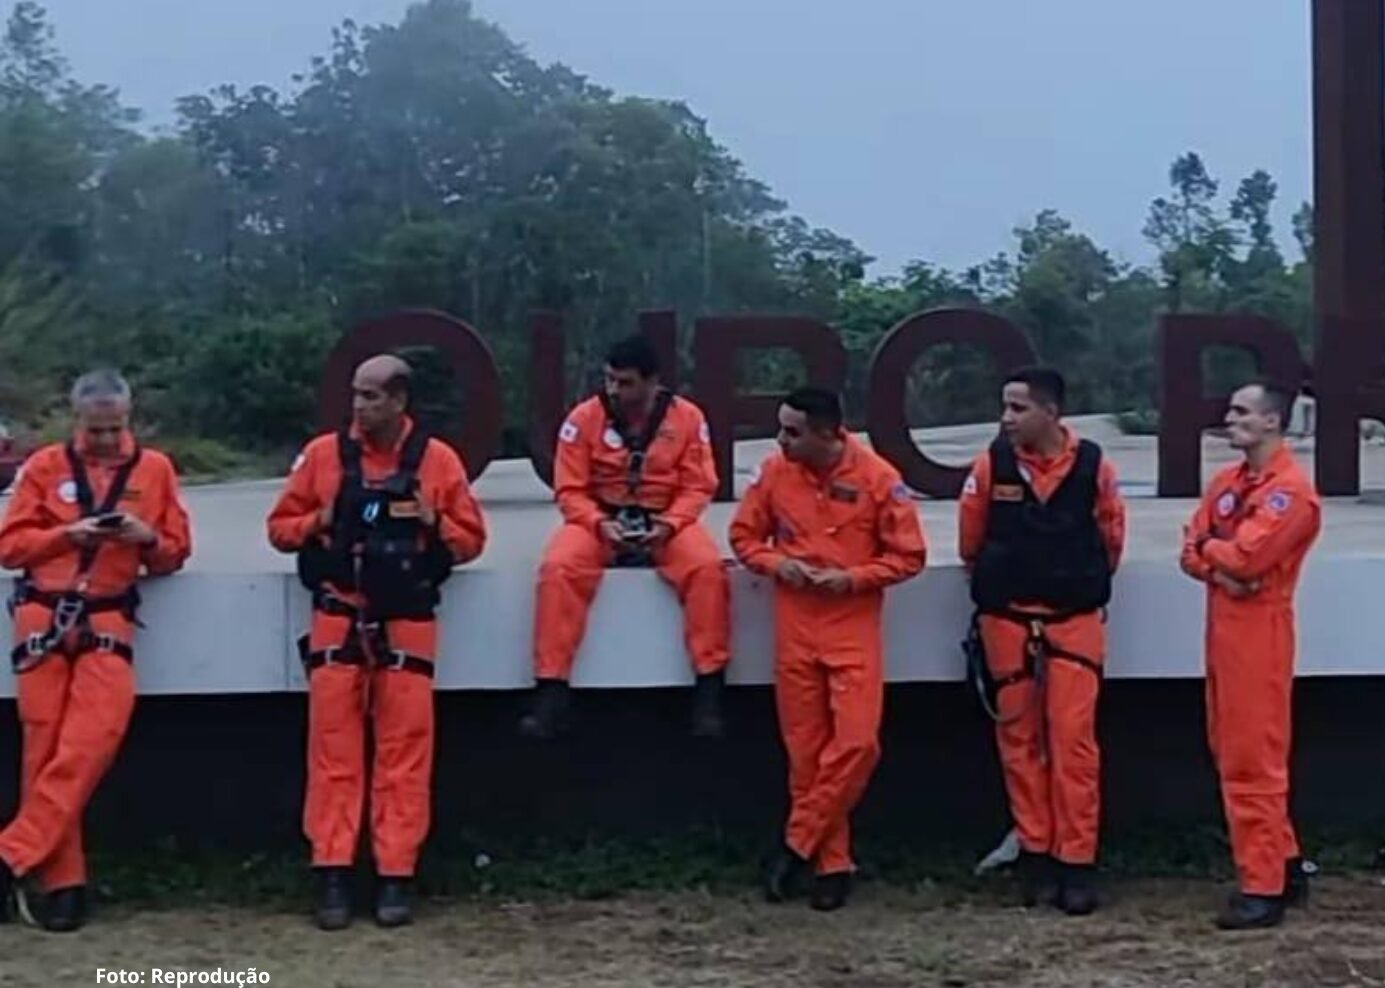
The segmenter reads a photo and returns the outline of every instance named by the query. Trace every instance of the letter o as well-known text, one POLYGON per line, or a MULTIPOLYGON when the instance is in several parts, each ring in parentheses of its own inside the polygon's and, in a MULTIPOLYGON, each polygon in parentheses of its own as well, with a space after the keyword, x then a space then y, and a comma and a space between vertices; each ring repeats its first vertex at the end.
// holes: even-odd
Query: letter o
POLYGON ((333 348, 322 377, 319 394, 319 419, 322 429, 338 429, 350 420, 351 382, 356 367, 367 358, 406 346, 424 346, 439 349, 464 383, 466 406, 465 420, 441 431, 439 438, 446 440, 464 458, 470 480, 480 475, 499 449, 504 411, 500 375, 493 353, 479 333, 465 322, 447 314, 430 310, 406 310, 358 326, 346 334, 333 348))
POLYGON ((959 495, 969 468, 936 463, 921 451, 911 437, 905 407, 908 375, 922 354, 931 347, 946 343, 974 347, 987 351, 1003 374, 1036 360, 1027 338, 1014 324, 1000 316, 978 310, 955 308, 939 308, 909 316, 892 328, 881 341, 872 357, 868 390, 867 428, 872 447, 898 469, 908 486, 934 498, 955 499, 959 495))

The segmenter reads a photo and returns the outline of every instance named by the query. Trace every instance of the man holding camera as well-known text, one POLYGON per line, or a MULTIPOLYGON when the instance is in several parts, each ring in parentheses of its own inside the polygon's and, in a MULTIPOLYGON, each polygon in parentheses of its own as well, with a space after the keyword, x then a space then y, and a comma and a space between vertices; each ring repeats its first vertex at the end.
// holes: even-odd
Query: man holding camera
POLYGON ((16 646, 12 652, 23 735, 22 796, 17 816, 0 832, 0 923, 8 918, 15 902, 15 879, 33 875, 46 893, 38 922, 51 932, 76 930, 85 921, 87 873, 81 823, 88 800, 116 757, 135 705, 134 638, 140 571, 162 576, 180 570, 191 552, 190 528, 174 466, 164 454, 139 446, 130 431, 131 390, 119 373, 102 370, 81 376, 71 392, 77 427, 72 440, 38 449, 22 468, 0 532, 0 566, 23 571, 11 600, 16 646))
POLYGON ((618 341, 607 353, 603 392, 576 405, 559 430, 553 487, 564 522, 547 547, 539 572, 535 624, 536 695, 534 705, 519 726, 525 736, 552 739, 565 726, 571 670, 586 627, 587 615, 607 566, 651 566, 673 586, 684 609, 685 642, 697 675, 691 728, 697 737, 718 737, 722 732, 720 700, 729 653, 729 583, 718 548, 700 518, 713 497, 718 483, 706 420, 699 407, 660 386, 656 351, 642 335, 618 341))

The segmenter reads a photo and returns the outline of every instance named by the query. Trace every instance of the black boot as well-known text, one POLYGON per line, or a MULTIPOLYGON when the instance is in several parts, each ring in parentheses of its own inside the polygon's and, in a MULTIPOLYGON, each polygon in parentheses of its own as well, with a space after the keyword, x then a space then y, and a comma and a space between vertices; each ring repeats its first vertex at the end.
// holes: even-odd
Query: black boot
POLYGON ((1015 864, 1016 873, 1019 879, 1021 903, 1024 908, 1032 908, 1042 902, 1047 904, 1055 901, 1058 890, 1053 861, 1048 855, 1021 850, 1015 864))
POLYGON ((1093 912, 1097 906, 1097 900, 1094 884, 1094 868, 1089 865, 1060 864, 1060 876, 1057 900, 1058 907, 1067 914, 1073 916, 1084 916, 1093 912))
POLYGON ((851 876, 849 872, 818 875, 814 882, 810 903, 812 909, 820 911, 832 911, 840 908, 846 904, 850 892, 851 876))
POLYGON ((375 915, 378 925, 388 928, 400 927, 411 923, 413 918, 410 892, 408 879, 395 877, 379 877, 378 884, 375 915))
POLYGON ((350 881, 351 869, 343 867, 318 868, 318 884, 316 910, 316 923, 321 930, 342 930, 351 924, 351 896, 350 881))
POLYGON ((536 685, 534 704, 530 712, 521 719, 518 729, 523 736, 540 740, 551 740, 567 729, 570 686, 566 681, 557 679, 539 679, 536 685))
POLYGON ((785 844, 777 851, 768 868, 765 880, 765 892, 767 901, 777 903, 793 898, 800 894, 809 868, 809 861, 801 857, 785 844))
POLYGON ((74 886, 49 892, 45 899, 42 927, 49 932, 72 932, 81 928, 85 923, 87 914, 87 901, 85 886, 74 886))
POLYGON ((1316 872, 1316 866, 1299 856, 1286 861, 1284 903, 1286 907, 1307 907, 1310 893, 1310 876, 1316 872))
POLYGON ((1237 893, 1231 897, 1226 908, 1217 918, 1217 926, 1223 930, 1247 930, 1271 928, 1280 924, 1284 918, 1285 908, 1283 896, 1265 896, 1237 893))
POLYGON ((11 869, 4 859, 0 857, 0 925, 14 921, 16 912, 15 901, 16 879, 11 869))
POLYGON ((694 737, 716 739, 721 738, 725 732, 721 708, 725 677, 724 670, 713 673, 698 675, 694 690, 692 723, 692 733, 694 737))

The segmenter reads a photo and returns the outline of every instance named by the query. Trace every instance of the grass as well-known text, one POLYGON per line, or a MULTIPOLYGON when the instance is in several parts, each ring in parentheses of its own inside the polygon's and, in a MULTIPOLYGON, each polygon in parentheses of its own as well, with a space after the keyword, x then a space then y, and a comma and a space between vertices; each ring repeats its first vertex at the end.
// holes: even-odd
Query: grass
MULTIPOLYGON (((756 890, 761 861, 769 849, 760 842, 716 832, 697 831, 642 841, 591 839, 492 842, 483 852, 481 842, 464 838, 456 842, 466 850, 426 851, 419 868, 419 894, 450 899, 491 900, 606 899, 633 892, 697 891, 715 894, 737 894, 756 890)), ((312 885, 304 853, 240 854, 185 850, 169 841, 145 853, 97 853, 92 860, 99 898, 150 908, 215 903, 226 905, 299 908, 309 900, 312 885)), ((1224 883, 1233 877, 1229 848, 1220 827, 1142 828, 1108 836, 1102 853, 1101 871, 1112 877, 1205 879, 1224 883)), ((860 879, 912 890, 927 890, 955 900, 982 893, 997 880, 971 874, 976 861, 990 848, 953 842, 879 841, 860 845, 860 879)), ((1310 831, 1303 834, 1306 851, 1325 873, 1360 871, 1372 866, 1378 835, 1353 831, 1310 831)), ((364 860, 359 871, 366 877, 370 863, 364 860)))

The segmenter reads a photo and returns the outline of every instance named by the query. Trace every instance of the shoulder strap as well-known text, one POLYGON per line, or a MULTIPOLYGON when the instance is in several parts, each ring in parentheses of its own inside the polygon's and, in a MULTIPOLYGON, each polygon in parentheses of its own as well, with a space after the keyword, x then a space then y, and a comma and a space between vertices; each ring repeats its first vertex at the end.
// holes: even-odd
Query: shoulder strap
POLYGON ((142 450, 140 446, 136 445, 130 457, 120 466, 114 477, 101 506, 97 510, 97 514, 105 514, 114 510, 123 496, 128 485, 129 479, 142 457, 142 450))
POLYGON ((1074 473, 1082 482, 1085 486, 1095 490, 1098 481, 1100 465, 1102 460, 1102 450, 1096 443, 1086 439, 1079 440, 1076 462, 1074 466, 1074 473))
POLYGON ((1003 436, 993 441, 990 447, 991 475, 992 486, 999 484, 1028 486, 1019 469, 1018 460, 1011 442, 1003 436))
POLYGON ((343 476, 343 487, 358 485, 362 477, 362 452, 360 444, 350 436, 349 429, 340 429, 337 434, 338 454, 343 476))
POLYGON ((403 448, 398 472, 411 481, 418 471, 426 451, 430 436, 427 431, 420 427, 415 426, 403 448))
POLYGON ((94 498, 85 466, 76 449, 74 442, 70 441, 64 447, 70 470, 72 474, 79 506, 83 517, 95 515, 94 498))

